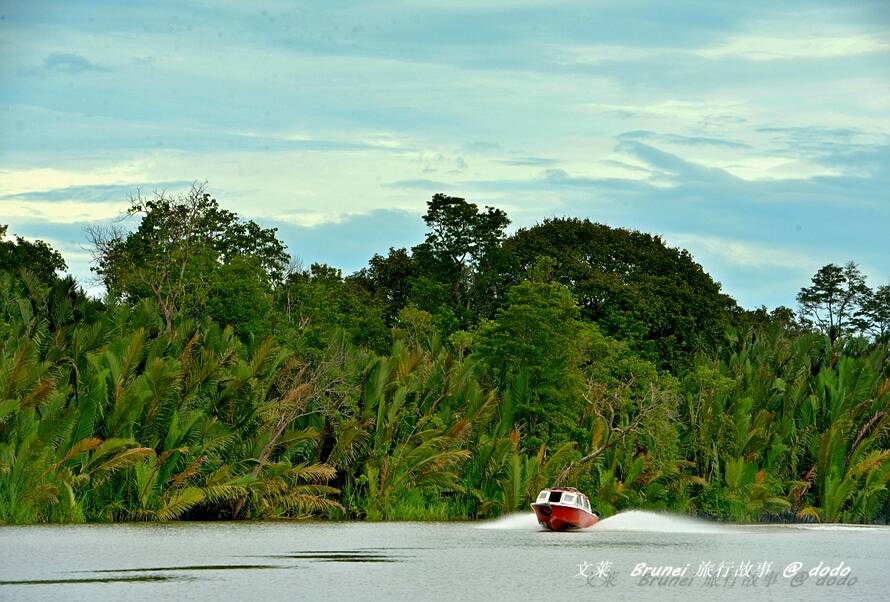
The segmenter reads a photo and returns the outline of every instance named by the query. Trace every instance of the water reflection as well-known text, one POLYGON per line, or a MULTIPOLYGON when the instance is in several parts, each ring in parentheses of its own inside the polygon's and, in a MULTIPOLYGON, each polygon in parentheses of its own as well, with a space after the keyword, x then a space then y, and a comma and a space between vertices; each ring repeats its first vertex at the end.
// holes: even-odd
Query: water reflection
POLYGON ((196 565, 180 566, 158 567, 148 567, 117 569, 103 569, 91 571, 81 571, 79 572, 102 573, 120 573, 143 572, 185 571, 206 571, 239 570, 274 569, 287 568, 279 565, 257 564, 245 564, 235 565, 222 564, 218 565, 196 565))
POLYGON ((144 567, 113 569, 100 569, 88 571, 70 571, 74 573, 87 573, 94 574, 117 573, 122 575, 112 576, 81 577, 50 579, 8 580, 0 581, 0 586, 25 585, 53 585, 76 584, 121 583, 179 581, 190 581, 196 578, 184 575, 159 575, 154 573, 173 572, 248 570, 257 570, 291 568, 285 566, 266 564, 217 564, 215 565, 194 565, 155 567, 144 567), (126 575, 126 573, 153 573, 148 575, 126 575))
POLYGON ((11 585, 44 585, 77 584, 115 583, 122 582, 152 582, 175 581, 185 581, 193 579, 185 576, 149 575, 141 576, 100 577, 88 578, 48 579, 22 580, 12 580, 0 581, 0 586, 11 585))
POLYGON ((380 563, 385 562, 398 562, 405 557, 385 554, 376 551, 364 550, 329 550, 327 551, 299 551, 286 554, 263 556, 267 558, 309 560, 324 562, 350 562, 355 563, 364 562, 371 563, 376 562, 380 563))

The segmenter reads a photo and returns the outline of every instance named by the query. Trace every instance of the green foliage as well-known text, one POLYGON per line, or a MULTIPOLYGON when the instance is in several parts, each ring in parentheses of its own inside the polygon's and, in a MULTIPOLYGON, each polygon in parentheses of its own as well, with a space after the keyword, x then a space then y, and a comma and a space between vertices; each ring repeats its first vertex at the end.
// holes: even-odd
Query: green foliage
POLYGON ((416 263, 406 249, 399 249, 391 248, 386 258, 376 253, 370 260, 367 267, 350 276, 349 280, 368 291, 383 306, 387 324, 392 325, 394 319, 399 310, 407 305, 412 295, 412 289, 414 280, 417 275, 416 263))
POLYGON ((389 335, 382 309, 367 290, 350 281, 342 278, 339 270, 320 264, 313 264, 308 271, 295 271, 290 274, 283 285, 276 291, 277 305, 280 315, 279 333, 282 339, 304 354, 316 355, 326 348, 335 332, 345 334, 353 344, 380 351, 388 347, 389 335))
POLYGON ((790 337, 778 327, 770 331, 758 331, 738 340, 726 359, 718 362, 702 357, 684 381, 686 403, 680 416, 683 429, 681 440, 698 473, 709 483, 693 506, 706 513, 748 520, 786 512, 797 519, 858 522, 872 520, 886 512, 888 474, 887 436, 890 431, 890 381, 886 376, 887 347, 858 349, 854 346, 833 351, 828 338, 812 333, 790 337))
POLYGON ((503 385, 513 375, 523 372, 527 374, 529 395, 516 403, 514 417, 518 422, 527 424, 530 431, 544 436, 547 441, 556 444, 570 439, 581 417, 583 378, 580 368, 584 355, 588 329, 579 319, 579 311, 569 290, 561 284, 526 281, 510 289, 507 299, 494 320, 483 324, 479 330, 475 353, 492 371, 497 384, 503 385))
POLYGON ((258 259, 254 257, 235 257, 231 260, 213 271, 207 290, 206 313, 216 322, 233 326, 237 334, 245 338, 249 336, 260 338, 270 333, 270 316, 273 300, 267 284, 263 278, 258 259))
POLYGON ((152 313, 119 308, 109 311, 96 322, 68 324, 52 332, 47 316, 54 309, 43 305, 32 313, 28 300, 6 294, 0 297, 0 311, 9 333, 0 353, 0 475, 0 522, 167 519, 185 516, 233 516, 236 500, 242 499, 252 516, 286 516, 324 510, 337 504, 327 496, 337 491, 324 485, 334 474, 326 465, 300 462, 286 446, 305 432, 294 424, 295 387, 289 379, 288 354, 266 342, 249 351, 226 329, 184 320, 171 331, 159 331, 147 317, 152 313))

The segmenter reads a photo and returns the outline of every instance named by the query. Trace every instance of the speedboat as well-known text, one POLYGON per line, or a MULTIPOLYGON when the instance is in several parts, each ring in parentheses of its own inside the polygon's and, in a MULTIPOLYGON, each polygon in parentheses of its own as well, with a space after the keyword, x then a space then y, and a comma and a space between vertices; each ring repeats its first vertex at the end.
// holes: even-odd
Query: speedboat
POLYGON ((600 517, 592 511, 588 497, 574 488, 559 488, 555 487, 545 489, 540 492, 535 502, 531 505, 541 526, 551 530, 558 531, 587 528, 594 525, 600 517))

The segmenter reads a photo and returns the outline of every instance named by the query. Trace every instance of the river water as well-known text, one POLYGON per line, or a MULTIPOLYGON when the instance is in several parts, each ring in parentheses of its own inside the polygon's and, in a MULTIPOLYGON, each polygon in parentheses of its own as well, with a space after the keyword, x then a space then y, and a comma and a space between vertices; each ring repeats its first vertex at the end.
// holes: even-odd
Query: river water
POLYGON ((648 512, 632 511, 612 517, 583 532, 553 533, 539 530, 531 514, 515 515, 489 523, 195 523, 0 527, 0 600, 249 600, 460 600, 655 599, 890 600, 890 528, 835 525, 815 526, 729 526, 648 512), (673 570, 675 577, 652 578, 673 570))

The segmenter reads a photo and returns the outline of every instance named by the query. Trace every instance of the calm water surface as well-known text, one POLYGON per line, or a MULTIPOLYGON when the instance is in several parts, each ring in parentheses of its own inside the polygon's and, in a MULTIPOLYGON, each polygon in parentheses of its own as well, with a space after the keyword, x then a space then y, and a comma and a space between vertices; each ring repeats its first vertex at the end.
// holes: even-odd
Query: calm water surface
POLYGON ((0 600, 456 600, 655 599, 664 600, 721 599, 890 600, 890 529, 882 527, 724 527, 634 511, 608 520, 585 532, 551 533, 538 530, 529 515, 516 516, 494 523, 180 523, 173 524, 0 527, 0 600), (687 583, 646 584, 632 574, 643 563, 650 567, 686 568, 687 583), (847 584, 833 584, 805 574, 821 565, 840 571, 848 567, 847 584), (799 563, 798 577, 784 575, 788 566, 799 563))

